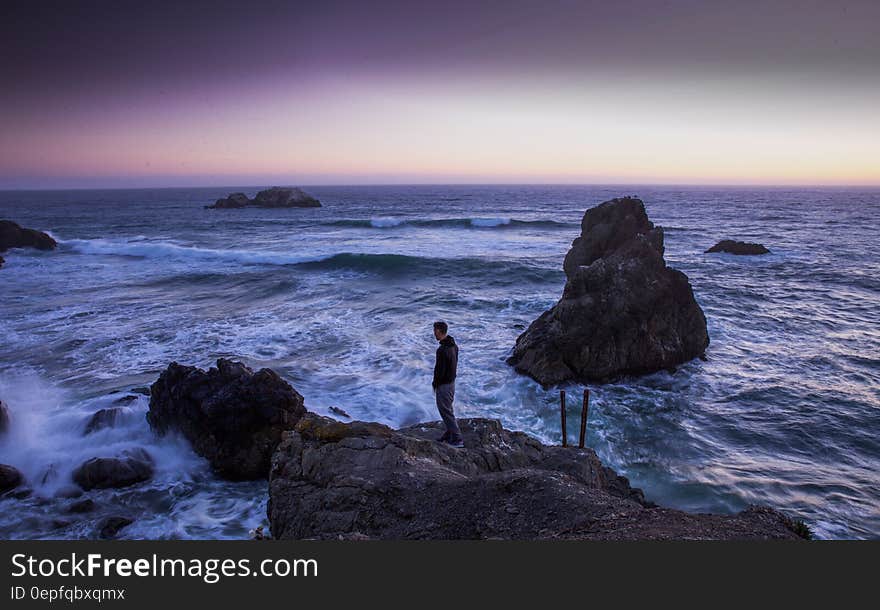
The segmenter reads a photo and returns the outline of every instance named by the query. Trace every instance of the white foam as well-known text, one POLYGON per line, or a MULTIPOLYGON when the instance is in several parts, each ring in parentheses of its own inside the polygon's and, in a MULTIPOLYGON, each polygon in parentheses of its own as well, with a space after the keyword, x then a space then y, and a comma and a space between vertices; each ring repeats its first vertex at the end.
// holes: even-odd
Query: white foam
POLYGON ((87 254, 126 256, 159 259, 169 259, 187 261, 211 261, 222 260, 248 264, 289 265, 324 260, 331 255, 293 255, 281 252, 238 250, 222 250, 178 245, 174 243, 156 241, 152 242, 128 239, 71 239, 58 242, 77 253, 87 254))
POLYGON ((470 225, 477 227, 493 227, 507 225, 511 223, 511 218, 470 218, 470 225))
POLYGON ((405 220, 387 217, 382 217, 380 218, 374 218, 370 220, 370 225, 375 228, 388 228, 395 227, 399 226, 405 222, 405 220))

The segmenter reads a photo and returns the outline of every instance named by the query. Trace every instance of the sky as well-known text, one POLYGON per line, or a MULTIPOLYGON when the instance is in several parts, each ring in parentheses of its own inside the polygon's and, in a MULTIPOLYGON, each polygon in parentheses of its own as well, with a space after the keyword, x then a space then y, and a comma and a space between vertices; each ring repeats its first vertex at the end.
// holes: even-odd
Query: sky
POLYGON ((571 0, 308 2, 85 2, 58 4, 6 1, 0 9, 0 188, 142 187, 285 184, 512 183, 880 185, 880 1, 851 1, 571 0))

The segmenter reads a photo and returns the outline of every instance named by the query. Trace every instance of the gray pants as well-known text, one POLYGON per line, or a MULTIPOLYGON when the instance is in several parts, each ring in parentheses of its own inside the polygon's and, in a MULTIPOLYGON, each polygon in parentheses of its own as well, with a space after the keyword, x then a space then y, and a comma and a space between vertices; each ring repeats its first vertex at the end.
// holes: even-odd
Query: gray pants
POLYGON ((436 402, 439 413, 446 427, 448 436, 450 441, 459 441, 462 437, 453 410, 453 403, 455 391, 455 382, 439 385, 436 389, 436 402))

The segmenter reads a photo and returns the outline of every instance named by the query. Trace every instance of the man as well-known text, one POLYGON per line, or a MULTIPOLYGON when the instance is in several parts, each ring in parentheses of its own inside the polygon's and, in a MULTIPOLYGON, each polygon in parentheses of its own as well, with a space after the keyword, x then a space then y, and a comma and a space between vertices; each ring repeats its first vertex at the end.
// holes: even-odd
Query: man
POLYGON ((453 410, 453 405, 458 356, 459 350, 452 336, 448 335, 448 325, 442 321, 438 321, 433 324, 434 335, 440 344, 436 352, 436 361, 432 384, 436 397, 436 402, 439 413, 446 427, 446 431, 438 440, 449 444, 454 447, 464 448, 462 437, 453 410))

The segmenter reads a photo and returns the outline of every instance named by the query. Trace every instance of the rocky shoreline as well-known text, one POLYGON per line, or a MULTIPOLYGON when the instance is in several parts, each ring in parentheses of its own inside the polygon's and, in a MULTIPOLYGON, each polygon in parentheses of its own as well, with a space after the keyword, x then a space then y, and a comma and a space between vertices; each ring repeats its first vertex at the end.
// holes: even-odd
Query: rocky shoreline
MULTIPOLYGON (((592 450, 546 445, 526 434, 507 430, 495 419, 461 419, 466 448, 458 449, 436 441, 442 430, 439 422, 421 424, 396 430, 377 423, 354 421, 346 423, 309 412, 297 391, 268 368, 255 372, 240 362, 222 359, 208 371, 172 363, 151 387, 148 421, 156 434, 176 433, 188 439, 195 452, 209 460, 218 476, 227 480, 268 479, 268 518, 272 537, 282 539, 555 539, 592 540, 691 539, 796 539, 804 535, 803 525, 768 507, 753 507, 734 515, 693 514, 656 506, 624 478, 603 464, 592 450)), ((68 519, 93 512, 97 506, 89 495, 94 490, 128 488, 152 479, 156 457, 137 447, 114 456, 98 455, 75 468, 66 497, 75 498, 65 511, 68 519)), ((23 475, 13 467, 0 464, 0 491, 24 498, 29 494, 23 475)), ((105 515, 95 527, 96 537, 114 537, 138 515, 105 515)), ((16 418, 4 408, 6 426, 16 418)))

